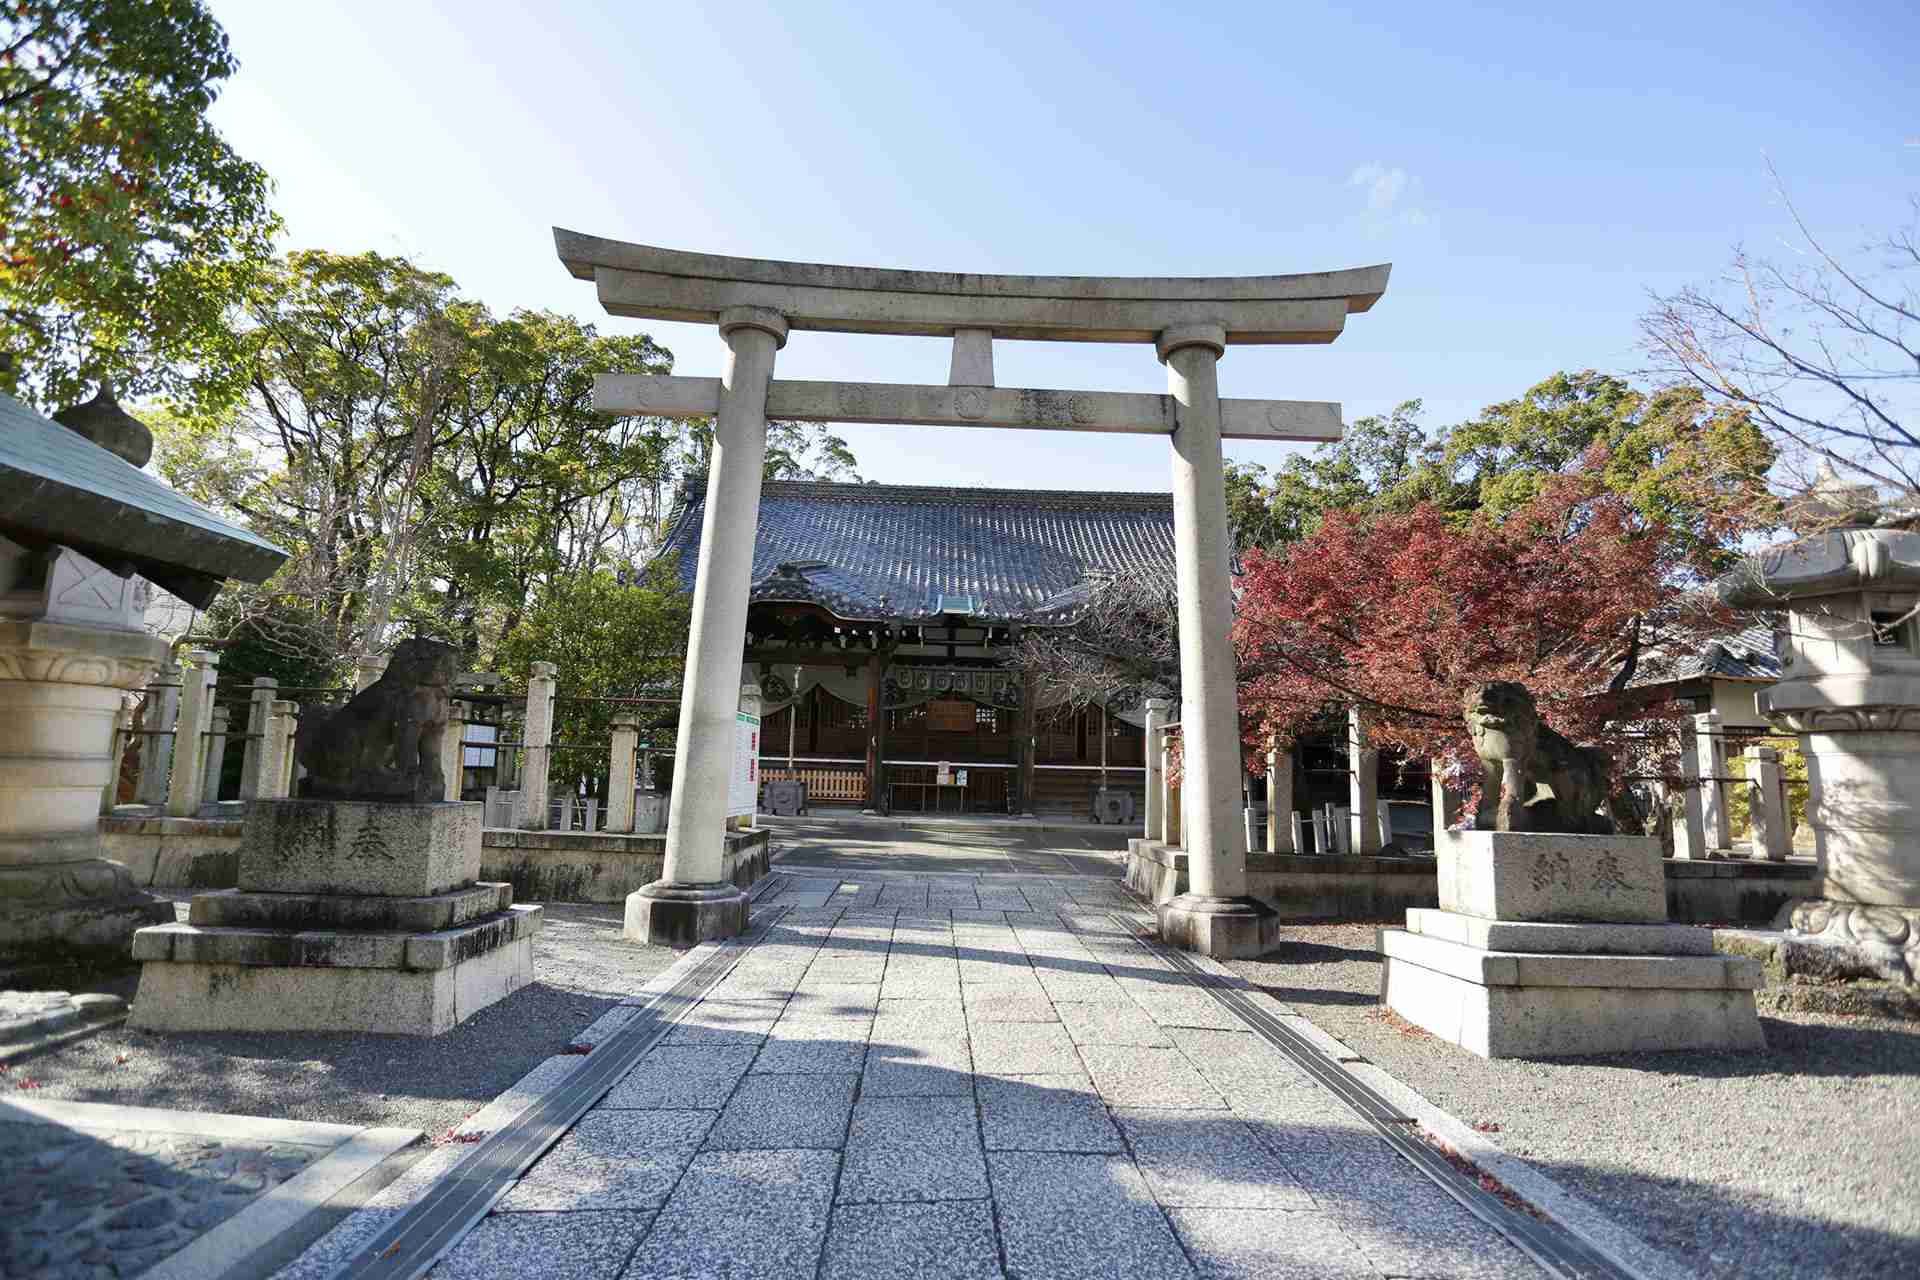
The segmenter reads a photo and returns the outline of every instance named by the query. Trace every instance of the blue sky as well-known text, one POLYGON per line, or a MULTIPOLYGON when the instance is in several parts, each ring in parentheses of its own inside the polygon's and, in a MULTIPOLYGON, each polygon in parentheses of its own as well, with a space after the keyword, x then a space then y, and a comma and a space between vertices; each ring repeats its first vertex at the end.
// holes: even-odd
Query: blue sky
MULTIPOLYGON (((634 3, 212 0, 243 65, 214 110, 231 142, 274 174, 291 246, 404 253, 445 272, 494 309, 552 307, 618 332, 646 330, 673 350, 680 374, 717 375, 724 351, 711 328, 610 318, 553 257, 550 226, 696 251, 880 266, 1048 274, 1259 274, 1393 262, 1389 293, 1330 347, 1234 348, 1220 367, 1223 395, 1341 400, 1349 420, 1422 397, 1429 425, 1460 420, 1561 368, 1637 369, 1635 322, 1649 294, 1713 276, 1738 242, 1785 258, 1791 229, 1764 165, 1770 156, 1813 226, 1845 247, 1896 224, 1920 184, 1920 7, 1902 0, 1771 3, 1129 5, 634 3)), ((1165 491, 1168 448, 1153 439, 857 426, 845 429, 866 477, 890 482, 1165 491)), ((779 376, 944 383, 949 352, 943 340, 796 333, 779 357, 779 376)), ((1164 391, 1164 373, 1148 347, 999 342, 995 366, 1000 385, 1164 391)), ((1229 455, 1273 465, 1290 447, 1240 444, 1229 455)))

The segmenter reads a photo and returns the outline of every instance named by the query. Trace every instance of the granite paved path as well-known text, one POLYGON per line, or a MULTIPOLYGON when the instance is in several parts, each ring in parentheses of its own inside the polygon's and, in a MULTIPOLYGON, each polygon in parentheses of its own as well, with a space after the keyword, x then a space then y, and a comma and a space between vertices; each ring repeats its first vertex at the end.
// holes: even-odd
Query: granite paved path
POLYGON ((805 868, 783 872, 756 905, 754 941, 738 964, 638 1066, 544 1156, 432 1273, 439 1280, 521 1273, 560 1277, 1045 1277, 1538 1278, 1540 1269, 1403 1161, 1362 1119, 1123 928, 1114 913, 1147 918, 1111 875, 913 874, 805 868))

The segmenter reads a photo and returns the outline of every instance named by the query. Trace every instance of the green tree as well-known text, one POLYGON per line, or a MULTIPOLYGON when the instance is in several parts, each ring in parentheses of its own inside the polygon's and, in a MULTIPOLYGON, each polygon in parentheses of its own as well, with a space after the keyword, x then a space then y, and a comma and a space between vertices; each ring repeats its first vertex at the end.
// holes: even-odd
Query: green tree
POLYGON ((471 656, 490 651, 498 637, 512 633, 542 586, 650 554, 671 491, 677 456, 687 433, 684 425, 657 418, 608 418, 592 409, 592 385, 600 372, 670 372, 673 356, 648 337, 601 336, 593 327, 550 313, 521 311, 474 331, 472 369, 451 410, 460 431, 454 446, 441 452, 422 502, 424 557, 420 581, 445 585, 415 595, 406 606, 415 617, 435 616, 471 656))
MULTIPOLYGON (((593 381, 602 373, 667 373, 672 355, 645 336, 608 336, 565 316, 522 310, 501 319, 459 294, 452 280, 402 258, 305 252, 288 256, 234 319, 250 361, 247 393, 237 407, 153 415, 161 473, 181 491, 242 521, 294 554, 267 585, 225 592, 210 622, 218 635, 246 636, 292 660, 345 669, 357 655, 382 651, 402 632, 432 635, 460 644, 470 667, 487 670, 532 614, 564 598, 583 608, 604 598, 569 594, 599 577, 651 559, 678 481, 705 463, 709 426, 650 417, 606 417, 592 408, 593 381)), ((808 427, 777 430, 776 474, 852 466, 843 441, 808 427)))
POLYGON ((244 361, 226 312, 232 299, 250 290, 279 224, 269 208, 269 180, 262 169, 236 155, 205 118, 218 84, 237 69, 223 30, 198 0, 13 0, 0 15, 0 314, 0 388, 52 406, 73 402, 103 380, 125 393, 163 392, 218 401, 240 391, 244 361))
POLYGON ((1432 446, 1419 423, 1421 401, 1409 399, 1387 415, 1361 418, 1349 425, 1340 441, 1317 447, 1312 453, 1295 455, 1272 472, 1253 464, 1234 464, 1228 478, 1229 514, 1240 548, 1272 547, 1295 542, 1311 534, 1329 510, 1410 509, 1414 502, 1409 491, 1418 468, 1428 459, 1432 446))
POLYGON ((300 252, 269 269, 267 287, 248 300, 237 325, 248 354, 248 396, 231 412, 162 419, 155 424, 163 476, 192 497, 242 516, 250 526, 294 554, 263 590, 235 593, 235 606, 251 604, 261 621, 298 619, 311 630, 282 636, 306 657, 346 658, 380 648, 401 596, 412 588, 418 563, 420 497, 440 454, 462 431, 452 406, 471 366, 471 337, 485 321, 483 309, 457 298, 451 278, 422 270, 403 258, 300 252))
POLYGON ((1473 420, 1428 435, 1420 426, 1421 402, 1407 401, 1385 416, 1356 420, 1342 440, 1294 458, 1272 473, 1244 467, 1229 481, 1229 503, 1242 546, 1281 547, 1312 535, 1328 512, 1403 514, 1426 502, 1459 523, 1480 512, 1499 520, 1533 502, 1549 484, 1603 455, 1598 474, 1609 491, 1624 496, 1641 516, 1682 542, 1702 572, 1725 566, 1732 541, 1742 529, 1765 524, 1773 509, 1764 484, 1776 454, 1764 435, 1739 408, 1715 407, 1696 389, 1678 385, 1644 391, 1613 375, 1589 372, 1555 374, 1516 398, 1489 406, 1473 420))
POLYGON ((501 641, 496 664, 510 689, 524 695, 531 662, 546 661, 556 664, 560 703, 555 711, 552 778, 556 787, 587 781, 590 794, 603 795, 608 759, 606 745, 616 711, 635 712, 644 727, 666 724, 674 718, 671 705, 621 704, 618 699, 677 697, 689 623, 688 598, 679 591, 671 563, 661 559, 635 583, 609 571, 596 571, 558 580, 542 588, 522 623, 501 641))

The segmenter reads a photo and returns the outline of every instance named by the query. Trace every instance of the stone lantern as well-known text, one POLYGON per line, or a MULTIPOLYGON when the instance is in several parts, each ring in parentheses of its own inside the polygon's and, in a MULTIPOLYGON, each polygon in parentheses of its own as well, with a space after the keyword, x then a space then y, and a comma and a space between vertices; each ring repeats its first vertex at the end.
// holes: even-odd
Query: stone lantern
POLYGON ((102 792, 115 771, 113 726, 126 694, 145 685, 168 654, 168 643, 143 627, 150 582, 204 609, 229 577, 260 582, 286 559, 283 551, 219 519, 138 469, 152 447, 144 428, 103 394, 60 423, 0 394, 0 977, 65 957, 125 958, 135 929, 172 916, 172 906, 137 889, 123 866, 104 857, 97 824, 102 792))
POLYGON ((1920 967, 1920 530, 1920 511, 1888 512, 1853 501, 1828 505, 1832 527, 1753 556, 1717 584, 1722 601, 1734 607, 1785 610, 1790 623, 1780 682, 1756 695, 1758 710, 1779 728, 1797 734, 1806 760, 1810 793, 1806 810, 1819 864, 1818 897, 1792 905, 1787 964, 1796 971, 1913 982, 1920 967))

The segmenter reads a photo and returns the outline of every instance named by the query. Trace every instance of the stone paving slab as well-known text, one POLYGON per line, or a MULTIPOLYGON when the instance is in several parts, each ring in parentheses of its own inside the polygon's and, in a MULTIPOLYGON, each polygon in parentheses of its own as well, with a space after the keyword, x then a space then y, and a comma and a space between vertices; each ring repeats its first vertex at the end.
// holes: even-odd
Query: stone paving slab
POLYGON ((484 1219, 454 1252, 427 1272, 429 1280, 495 1280, 504 1275, 540 1277, 544 1280, 616 1280, 655 1218, 655 1211, 580 1211, 568 1212, 501 1212, 484 1219))
POLYGON ((715 1280, 721 1278, 811 1277, 816 1274, 828 1225, 830 1202, 840 1159, 836 1152, 821 1150, 707 1151, 697 1157, 623 1273, 632 1280, 715 1280))
MULTIPOLYGON (((625 1276, 712 1277, 1073 1276, 1539 1276, 1520 1253, 1453 1203, 1323 1085, 1105 913, 1147 916, 1106 881, 1041 876, 912 876, 856 870, 837 877, 776 875, 756 909, 795 900, 708 996, 535 1167, 440 1267, 442 1277, 517 1271, 514 1260, 547 1247, 579 1274, 625 1276), (564 1220, 603 1220, 602 1234, 564 1220)), ((1200 969, 1246 987, 1219 966, 1200 969)))
POLYGON ((922 1280, 936 1276, 959 1280, 990 1280, 1003 1276, 990 1202, 983 1199, 953 1203, 923 1204, 844 1204, 834 1211, 821 1280, 922 1280))
POLYGON ((712 1112, 695 1110, 603 1111, 590 1112, 540 1159, 499 1204, 503 1211, 533 1211, 658 1208, 662 1205, 716 1120, 712 1112))
POLYGON ((653 1049, 599 1104, 601 1108, 664 1109, 689 1108, 718 1110, 724 1106, 742 1077, 747 1074, 757 1052, 753 1047, 662 1046, 653 1049))
POLYGON ((841 1149, 857 1088, 858 1076, 848 1075, 749 1076, 738 1087, 706 1140, 709 1149, 841 1149))
POLYGON ((1177 1277, 1195 1274, 1137 1168, 1123 1156, 997 1152, 988 1157, 996 1211, 1008 1267, 1017 1274, 1060 1278, 1130 1276, 1177 1277))

